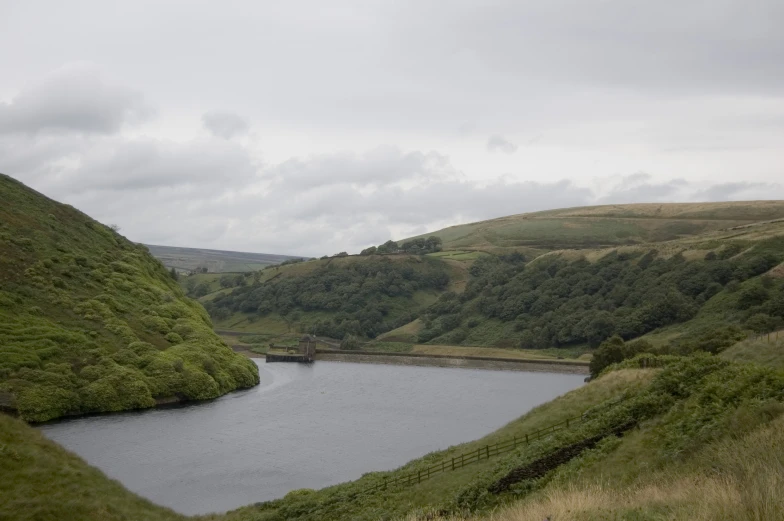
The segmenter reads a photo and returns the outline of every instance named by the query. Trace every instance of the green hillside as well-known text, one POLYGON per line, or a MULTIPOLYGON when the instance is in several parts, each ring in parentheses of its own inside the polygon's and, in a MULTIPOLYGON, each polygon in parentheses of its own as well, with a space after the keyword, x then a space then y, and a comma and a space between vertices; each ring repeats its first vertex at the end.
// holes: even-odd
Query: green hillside
POLYGON ((72 207, 52 201, 9 177, 0 175, 0 308, 0 406, 32 421, 43 421, 65 415, 150 407, 161 401, 205 399, 259 383, 257 368, 250 360, 235 354, 214 334, 209 317, 199 304, 187 298, 166 270, 144 247, 133 243, 72 207))
MULTIPOLYGON (((659 205, 667 227, 649 227, 653 206, 620 207, 552 211, 553 220, 598 218, 612 237, 616 219, 641 220, 650 235, 638 235, 631 244, 563 249, 543 254, 544 242, 533 249, 448 250, 419 254, 372 254, 298 262, 244 274, 201 274, 180 278, 181 288, 147 252, 75 210, 46 199, 7 178, 1 178, 3 199, 14 203, 0 209, 0 371, 3 406, 18 408, 24 418, 36 420, 72 413, 150 406, 158 399, 206 397, 257 381, 248 361, 235 356, 213 333, 203 307, 183 297, 182 288, 206 304, 219 328, 246 332, 253 346, 315 328, 323 335, 375 338, 369 348, 424 353, 499 353, 511 348, 527 348, 514 355, 593 352, 590 383, 539 407, 484 438, 423 456, 395 470, 367 473, 358 480, 320 490, 296 490, 279 499, 204 518, 223 521, 460 520, 528 521, 532 519, 733 520, 784 519, 784 221, 775 222, 780 203, 659 205), (704 222, 707 227, 672 238, 671 222, 704 222), (470 454, 485 454, 470 465, 451 470, 450 462, 470 454), (494 456, 487 447, 515 440, 510 451, 494 456), (415 475, 409 484, 383 487, 384 482, 415 475)), ((16 420, 0 415, 0 519, 182 519, 176 514, 139 498, 16 420)))
POLYGON ((435 346, 485 346, 561 352, 560 356, 577 356, 597 347, 602 341, 618 333, 625 341, 641 337, 664 352, 683 352, 708 341, 713 334, 717 343, 728 344, 747 334, 771 331, 784 325, 784 221, 755 223, 674 240, 601 249, 562 250, 540 255, 441 252, 424 255, 395 254, 355 256, 305 262, 238 276, 238 287, 221 287, 215 274, 189 276, 183 283, 212 292, 200 297, 220 328, 274 336, 314 332, 339 338, 351 333, 367 340, 377 338, 368 349, 400 351, 417 350, 416 344, 435 346), (383 269, 443 270, 449 282, 407 289, 398 295, 388 293, 398 287, 385 282, 372 289, 383 269), (373 273, 374 277, 351 280, 350 274, 373 273), (331 284, 344 275, 343 286, 331 284))
POLYGON ((772 272, 784 259, 784 223, 763 225, 746 233, 720 238, 711 236, 700 241, 660 243, 600 251, 554 252, 529 262, 521 255, 486 256, 476 261, 470 269, 472 277, 461 295, 446 293, 421 315, 424 327, 419 333, 418 341, 439 344, 481 344, 516 345, 522 348, 541 348, 578 345, 596 346, 615 333, 628 340, 656 331, 659 336, 679 325, 682 333, 698 334, 702 330, 716 332, 718 327, 733 326, 758 333, 773 330, 784 325, 784 280, 772 272))
MULTIPOLYGON (((479 346, 513 348, 529 354, 535 349, 552 356, 577 357, 594 349, 615 333, 627 341, 641 337, 662 352, 684 352, 714 340, 723 346, 749 334, 766 332, 784 326, 784 220, 766 220, 664 241, 600 248, 500 253, 454 250, 420 254, 371 254, 299 262, 243 274, 197 274, 180 280, 189 293, 203 302, 219 329, 257 335, 254 344, 290 338, 306 332, 341 339, 350 334, 371 342, 365 348, 379 351, 420 352, 427 346, 431 352, 453 353, 458 347, 479 346), (425 271, 439 274, 439 283, 416 281, 425 271), (387 276, 400 277, 404 284, 392 284, 387 276)), ((667 216, 707 218, 727 204, 665 205, 667 216)), ((766 218, 778 211, 778 203, 757 203, 749 206, 729 204, 729 217, 766 218)), ((580 209, 585 216, 609 212, 601 208, 580 209)), ((558 215, 573 214, 573 210, 549 212, 558 215)), ((645 205, 633 205, 641 215, 645 205)))
POLYGON ((532 255, 548 251, 566 249, 600 248, 624 245, 666 241, 763 221, 784 219, 784 201, 748 201, 744 202, 644 204, 611 205, 561 209, 521 214, 468 224, 454 226, 412 238, 440 237, 444 250, 478 250, 492 252, 518 251, 532 255))

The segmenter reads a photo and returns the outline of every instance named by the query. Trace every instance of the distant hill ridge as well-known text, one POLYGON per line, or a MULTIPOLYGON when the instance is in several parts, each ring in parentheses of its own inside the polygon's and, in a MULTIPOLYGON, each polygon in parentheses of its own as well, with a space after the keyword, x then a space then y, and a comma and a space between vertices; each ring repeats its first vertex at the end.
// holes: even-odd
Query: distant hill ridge
POLYGON ((197 271, 203 268, 212 273, 233 272, 245 272, 258 270, 270 265, 279 264, 288 260, 304 258, 299 256, 220 250, 201 248, 191 248, 156 245, 145 245, 153 256, 157 258, 167 267, 189 272, 197 271))
POLYGON ((645 203, 580 207, 525 213, 449 227, 412 238, 427 237, 432 235, 442 238, 444 250, 477 250, 500 253, 504 251, 541 252, 563 249, 586 249, 655 242, 667 241, 758 222, 784 219, 784 200, 768 201, 709 202, 705 203, 645 203))

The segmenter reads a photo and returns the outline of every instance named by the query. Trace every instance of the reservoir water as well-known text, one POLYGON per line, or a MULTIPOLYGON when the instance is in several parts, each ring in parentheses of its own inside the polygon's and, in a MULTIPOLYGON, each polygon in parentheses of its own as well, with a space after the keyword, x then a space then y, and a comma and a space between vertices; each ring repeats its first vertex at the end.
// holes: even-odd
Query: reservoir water
POLYGON ((41 431, 141 496, 185 514, 221 512, 253 503, 278 498, 297 488, 320 488, 358 478, 366 472, 392 469, 429 452, 479 438, 537 406, 581 385, 584 377, 580 375, 346 363, 320 361, 310 366, 297 364, 266 364, 259 360, 261 383, 257 388, 233 393, 212 401, 179 407, 78 418, 41 426, 41 431))

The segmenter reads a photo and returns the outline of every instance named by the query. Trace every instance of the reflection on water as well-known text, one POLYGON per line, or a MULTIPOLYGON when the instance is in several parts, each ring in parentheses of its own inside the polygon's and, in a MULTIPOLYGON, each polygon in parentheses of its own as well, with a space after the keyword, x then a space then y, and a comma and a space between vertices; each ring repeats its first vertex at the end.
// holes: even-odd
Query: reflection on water
POLYGON ((540 404, 581 385, 584 376, 576 375, 343 363, 319 361, 310 366, 284 363, 266 364, 260 360, 261 385, 250 390, 236 392, 213 401, 180 407, 79 418, 39 427, 47 436, 72 450, 136 493, 186 514, 220 512, 248 504, 277 498, 296 488, 319 488, 358 478, 366 472, 392 469, 434 450, 481 437, 540 404))

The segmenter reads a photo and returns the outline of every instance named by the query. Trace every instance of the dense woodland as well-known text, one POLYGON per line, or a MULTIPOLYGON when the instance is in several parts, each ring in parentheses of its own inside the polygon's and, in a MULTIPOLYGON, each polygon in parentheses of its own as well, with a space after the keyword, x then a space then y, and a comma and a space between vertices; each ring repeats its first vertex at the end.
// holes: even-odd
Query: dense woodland
POLYGON ((396 300, 410 299, 418 290, 443 290, 450 280, 443 264, 435 260, 410 258, 403 261, 379 257, 338 265, 327 264, 301 276, 276 278, 265 282, 235 288, 231 293, 218 296, 206 304, 211 315, 218 320, 238 311, 263 315, 274 312, 285 316, 296 311, 325 312, 326 316, 310 325, 309 330, 321 335, 342 339, 347 335, 360 335, 370 338, 417 318, 409 313, 391 315, 396 300))
MULTIPOLYGON (((691 320, 712 301, 725 316, 705 331, 695 328, 672 344, 671 353, 697 349, 715 351, 735 342, 745 331, 764 332, 784 326, 784 282, 762 275, 784 259, 784 239, 778 238, 752 244, 726 243, 700 260, 687 260, 682 254, 664 255, 654 249, 629 252, 613 251, 592 263, 584 258, 570 260, 559 254, 543 256, 529 263, 521 253, 480 256, 470 268, 468 285, 462 294, 445 291, 449 278, 444 265, 436 259, 424 258, 395 262, 391 258, 374 256, 338 266, 328 264, 299 276, 273 278, 264 284, 249 276, 237 276, 239 280, 220 281, 224 288, 236 283, 234 290, 205 303, 212 317, 220 320, 238 312, 262 315, 272 313, 289 316, 297 311, 312 312, 307 330, 338 339, 350 335, 371 338, 418 318, 424 322, 417 341, 452 345, 464 342, 473 328, 489 319, 513 325, 506 330, 519 348, 535 349, 584 345, 595 348, 615 335, 623 343, 661 328, 691 320), (440 290, 439 300, 423 310, 409 305, 409 311, 390 313, 396 301, 409 300, 417 290, 440 290)), ((649 350, 644 344, 628 344, 625 354, 649 350)))
POLYGON ((448 343, 460 342, 479 321, 490 318, 513 323, 521 348, 543 348, 587 343, 595 347, 614 334, 629 340, 664 326, 692 319, 711 298, 722 292, 733 295, 734 322, 743 328, 761 332, 779 327, 784 321, 784 291, 781 281, 764 277, 755 284, 740 286, 743 282, 763 274, 782 260, 782 238, 757 244, 748 252, 740 252, 741 247, 726 247, 718 253, 709 253, 704 260, 687 261, 681 254, 665 258, 655 250, 626 254, 615 251, 593 263, 583 259, 571 262, 557 255, 540 258, 530 264, 519 254, 481 257, 470 269, 472 277, 463 295, 445 293, 423 315, 425 326, 418 339, 423 342, 438 339, 448 343))

